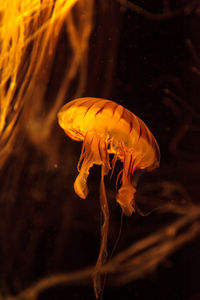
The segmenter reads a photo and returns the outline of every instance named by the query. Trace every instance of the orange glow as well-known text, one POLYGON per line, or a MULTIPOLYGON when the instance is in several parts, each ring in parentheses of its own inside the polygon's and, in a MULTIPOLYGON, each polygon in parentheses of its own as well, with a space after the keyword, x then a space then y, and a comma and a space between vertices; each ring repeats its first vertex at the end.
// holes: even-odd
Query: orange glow
POLYGON ((53 151, 50 151, 51 147, 47 145, 54 126, 57 112, 67 94, 72 80, 78 75, 77 94, 80 94, 86 82, 87 66, 87 58, 88 44, 93 22, 93 0, 23 0, 2 0, 0 3, 0 138, 0 166, 4 164, 9 154, 12 153, 14 143, 21 129, 32 143, 41 148, 49 156, 54 156, 53 151), (60 86, 52 105, 47 108, 46 103, 47 101, 46 94, 52 70, 53 63, 56 58, 56 50, 63 32, 67 35, 70 51, 66 46, 66 51, 65 55, 68 59, 68 63, 62 66, 64 75, 60 81, 60 86))
POLYGON ((83 142, 81 155, 78 164, 78 168, 79 174, 76 179, 74 185, 74 190, 79 197, 85 199, 88 193, 87 180, 90 168, 95 164, 102 166, 101 172, 100 199, 101 208, 104 216, 104 223, 101 229, 101 245, 99 255, 96 266, 96 271, 94 275, 94 287, 97 298, 101 290, 100 276, 98 272, 101 265, 105 263, 107 255, 107 237, 109 222, 109 213, 106 194, 105 192, 104 177, 109 171, 114 169, 116 161, 119 160, 123 163, 122 176, 122 183, 117 194, 116 199, 125 215, 130 216, 134 210, 134 195, 136 190, 131 183, 133 172, 139 169, 147 169, 152 170, 159 166, 160 158, 160 153, 158 145, 154 137, 143 121, 128 110, 114 102, 109 100, 94 98, 80 98, 72 101, 63 106, 58 115, 58 122, 68 136, 74 140, 83 142), (110 166, 109 158, 109 154, 114 154, 113 161, 110 166))
POLYGON ((79 174, 74 184, 75 191, 78 196, 85 199, 88 193, 87 184, 87 179, 90 169, 94 164, 99 165, 103 165, 105 170, 105 176, 110 170, 114 168, 115 162, 110 167, 109 158, 109 154, 114 154, 113 163, 120 159, 123 163, 122 180, 122 184, 118 192, 116 200, 120 205, 125 215, 131 215, 134 210, 134 199, 135 189, 131 183, 132 176, 135 170, 148 168, 150 170, 159 166, 160 156, 160 152, 156 140, 142 120, 128 110, 114 102, 109 100, 93 98, 81 98, 72 101, 63 106, 58 115, 59 124, 70 138, 79 141, 83 141, 82 151, 78 165, 79 174))

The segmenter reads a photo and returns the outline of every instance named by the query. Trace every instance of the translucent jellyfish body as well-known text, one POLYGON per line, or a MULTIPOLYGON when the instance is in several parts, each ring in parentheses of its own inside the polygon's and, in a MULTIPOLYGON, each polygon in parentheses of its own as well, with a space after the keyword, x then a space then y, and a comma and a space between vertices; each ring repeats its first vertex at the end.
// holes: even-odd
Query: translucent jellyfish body
POLYGON ((78 169, 79 173, 74 184, 74 190, 79 197, 85 199, 88 193, 87 180, 90 168, 95 164, 101 166, 100 201, 102 210, 104 217, 104 222, 101 229, 101 245, 99 255, 93 280, 94 282, 94 288, 97 298, 101 290, 100 278, 99 271, 102 264, 104 264, 107 256, 107 237, 109 222, 109 213, 104 182, 104 177, 109 171, 113 172, 116 161, 119 160, 124 164, 121 173, 122 178, 120 187, 117 192, 116 199, 125 215, 130 216, 135 209, 134 195, 136 191, 131 182, 133 174, 137 169, 145 169, 152 170, 159 166, 160 158, 160 152, 156 140, 150 131, 141 119, 122 106, 110 100, 89 97, 76 99, 68 103, 62 107, 58 114, 58 122, 68 136, 74 140, 83 142, 81 155, 78 164, 78 169), (109 161, 109 153, 114 155, 112 162, 109 161))

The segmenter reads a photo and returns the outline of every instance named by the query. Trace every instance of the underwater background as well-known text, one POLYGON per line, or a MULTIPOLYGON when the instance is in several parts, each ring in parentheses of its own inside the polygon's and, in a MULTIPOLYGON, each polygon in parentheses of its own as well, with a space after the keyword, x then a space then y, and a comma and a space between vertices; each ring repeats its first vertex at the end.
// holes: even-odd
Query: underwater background
POLYGON ((0 299, 26 300, 39 299, 95 299, 90 268, 95 265, 98 254, 100 241, 100 226, 102 219, 99 201, 100 167, 92 167, 88 180, 89 194, 86 200, 79 199, 72 187, 78 172, 77 165, 81 150, 81 143, 69 139, 57 124, 57 113, 62 105, 77 97, 100 97, 113 100, 125 107, 144 120, 158 142, 161 153, 161 166, 152 172, 143 172, 139 178, 136 196, 137 205, 144 213, 153 212, 144 216, 137 214, 123 218, 120 237, 112 257, 111 253, 120 230, 121 210, 115 199, 115 184, 118 172, 122 167, 119 162, 111 179, 107 176, 105 182, 110 211, 110 224, 108 238, 108 267, 102 272, 107 274, 102 299, 199 300, 200 296, 199 280, 200 276, 200 205, 199 201, 200 187, 199 183, 200 173, 200 109, 200 6, 199 1, 181 0, 146 1, 142 0, 122 1, 113 0, 79 1, 21 1, 25 5, 19 9, 19 1, 11 1, 15 6, 6 1, 0 5, 0 77, 1 85, 0 112, 1 116, 0 149, 0 299), (16 12, 11 22, 6 16, 6 5, 10 6, 10 17, 16 12), (120 252, 123 260, 118 265, 115 257, 119 259, 120 252), (43 288, 36 285, 46 278, 43 288), (18 23, 18 13, 23 24, 18 23), (14 32, 7 38, 12 27, 14 32))

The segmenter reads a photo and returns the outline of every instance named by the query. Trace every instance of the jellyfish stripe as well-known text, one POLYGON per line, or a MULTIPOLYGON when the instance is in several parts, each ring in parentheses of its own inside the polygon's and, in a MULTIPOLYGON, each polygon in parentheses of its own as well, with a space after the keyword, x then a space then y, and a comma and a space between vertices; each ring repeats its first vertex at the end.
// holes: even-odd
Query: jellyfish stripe
POLYGON ((58 114, 58 118, 59 120, 59 115, 63 115, 61 114, 65 113, 65 111, 72 107, 74 104, 73 102, 75 101, 71 101, 71 102, 66 103, 61 109, 58 114))
POLYGON ((123 106, 123 110, 122 113, 120 117, 120 121, 122 119, 126 120, 126 114, 125 116, 126 110, 123 106))
POLYGON ((131 133, 134 128, 134 122, 135 120, 138 124, 137 119, 135 119, 135 117, 131 112, 124 108, 124 110, 123 111, 120 119, 124 119, 123 120, 128 123, 129 127, 129 134, 131 133))
POLYGON ((73 101, 69 102, 63 107, 64 110, 65 106, 67 106, 67 110, 68 109, 74 105, 73 101))
POLYGON ((116 160, 120 160, 123 164, 122 179, 122 184, 118 192, 116 199, 125 214, 130 215, 134 209, 132 205, 134 201, 134 195, 135 191, 131 184, 131 177, 136 169, 140 169, 149 168, 153 169, 159 165, 160 159, 160 152, 156 140, 148 128, 143 121, 131 112, 122 106, 110 100, 97 98, 79 98, 65 105, 58 114, 58 120, 60 125, 69 137, 78 141, 83 141, 82 151, 78 165, 79 175, 77 186, 81 185, 82 190, 77 191, 82 197, 86 197, 86 182, 89 170, 94 164, 101 164, 106 171, 110 169, 109 160, 109 154, 114 154, 114 159, 112 162, 111 172, 113 172, 116 160), (99 115, 98 121, 94 118, 99 115))
POLYGON ((128 115, 130 116, 129 123, 130 128, 129 133, 131 133, 133 129, 134 125, 133 121, 133 117, 131 113, 128 115))
POLYGON ((100 113, 102 112, 104 108, 100 108, 95 114, 95 117, 100 113))
POLYGON ((83 106, 84 106, 84 104, 91 102, 88 100, 85 101, 82 101, 78 106, 77 104, 77 108, 83 106))
POLYGON ((113 116, 117 118, 119 121, 121 118, 121 116, 123 112, 123 107, 121 105, 117 105, 117 107, 116 108, 113 116))
MULTIPOLYGON (((118 106, 118 104, 116 104, 113 110, 113 117, 118 106)), ((113 102, 113 104, 114 104, 114 103, 113 102)))
POLYGON ((131 133, 133 129, 133 125, 132 120, 130 120, 129 125, 129 135, 131 133))
POLYGON ((95 103, 92 103, 87 109, 83 117, 84 119, 86 116, 86 115, 90 109, 95 103))
POLYGON ((95 114, 95 118, 99 113, 103 112, 103 111, 105 108, 108 103, 109 105, 109 102, 107 102, 102 106, 104 107, 101 107, 95 114))
POLYGON ((137 169, 151 168, 151 170, 159 166, 160 158, 160 153, 158 145, 154 137, 143 121, 128 110, 114 102, 109 100, 92 98, 79 98, 65 105, 58 114, 58 120, 59 124, 64 130, 69 137, 76 140, 83 141, 82 149, 77 168, 79 173, 74 183, 74 189, 76 194, 81 198, 86 199, 88 193, 87 180, 90 170, 94 164, 101 165, 100 200, 100 204, 104 219, 101 229, 101 241, 99 253, 93 277, 93 284, 96 297, 98 298, 102 288, 101 281, 101 266, 106 262, 107 252, 107 244, 109 221, 109 211, 105 189, 104 176, 106 176, 111 168, 111 177, 115 166, 116 161, 120 159, 123 164, 123 168, 118 174, 116 182, 116 190, 120 178, 120 186, 117 192, 116 199, 122 210, 123 214, 129 216, 134 212, 136 212, 135 207, 134 197, 136 190, 131 181, 133 173, 137 169), (111 152, 114 156, 110 168, 109 155, 111 152), (98 114, 98 120, 95 119, 98 114))

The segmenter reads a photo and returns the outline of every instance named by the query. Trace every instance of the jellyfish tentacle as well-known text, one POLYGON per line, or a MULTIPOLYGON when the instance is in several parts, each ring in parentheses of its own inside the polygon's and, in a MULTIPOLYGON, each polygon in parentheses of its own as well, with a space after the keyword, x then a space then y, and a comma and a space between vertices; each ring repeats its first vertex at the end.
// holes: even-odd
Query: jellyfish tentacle
POLYGON ((118 174, 117 177, 115 185, 115 189, 117 190, 117 188, 122 172, 123 174, 124 169, 121 169, 118 174))
POLYGON ((104 171, 106 175, 109 172, 110 168, 109 159, 107 151, 107 145, 104 138, 100 136, 99 135, 95 130, 90 130, 85 136, 85 138, 83 144, 80 158, 78 164, 78 169, 79 173, 74 183, 74 189, 76 193, 80 198, 84 199, 87 197, 88 191, 87 184, 87 180, 89 173, 90 168, 95 164, 100 165, 104 165, 104 171))
POLYGON ((136 190, 132 185, 131 182, 131 177, 133 173, 133 172, 136 168, 134 158, 132 154, 133 153, 127 152, 125 153, 124 154, 124 167, 122 171, 122 184, 119 190, 118 191, 116 199, 117 201, 120 205, 122 210, 125 215, 130 216, 135 209, 134 208, 134 197, 136 190))
POLYGON ((77 165, 77 169, 79 173, 80 171, 80 166, 85 156, 86 150, 86 145, 87 147, 86 142, 87 138, 87 134, 86 133, 82 146, 82 148, 79 160, 77 165))
POLYGON ((106 142, 104 137, 101 137, 99 141, 98 148, 99 146, 99 153, 101 157, 102 165, 104 165, 104 175, 107 175, 111 168, 109 160, 109 156, 107 148, 107 142, 106 142))
POLYGON ((81 168, 77 177, 74 183, 74 188, 75 192, 80 198, 84 199, 86 198, 88 193, 87 180, 89 174, 89 170, 93 165, 94 164, 93 159, 93 153, 89 153, 86 158, 85 157, 82 163, 81 168))
POLYGON ((111 180, 115 167, 116 163, 118 159, 118 156, 115 154, 112 160, 111 165, 112 166, 111 168, 112 170, 111 171, 110 178, 111 180))
POLYGON ((101 268, 107 258, 107 244, 109 220, 109 211, 105 189, 104 178, 112 168, 111 177, 112 177, 116 161, 119 160, 123 163, 123 167, 117 176, 116 187, 120 178, 121 184, 117 194, 116 199, 120 206, 123 214, 129 216, 138 209, 134 200, 136 181, 133 187, 131 180, 133 174, 136 169, 143 169, 148 168, 150 171, 159 166, 160 158, 160 153, 158 145, 154 137, 142 120, 126 109, 116 103, 109 100, 88 97, 76 99, 68 103, 62 108, 58 114, 58 118, 59 124, 64 130, 69 137, 77 141, 83 141, 82 149, 79 161, 77 167, 79 173, 74 184, 74 189, 77 195, 82 198, 86 198, 88 193, 87 180, 90 169, 94 164, 102 166, 101 171, 100 198, 101 209, 103 214, 104 220, 101 226, 101 241, 100 250, 93 278, 94 291, 97 298, 102 291, 101 282, 101 268), (115 154, 110 167, 109 158, 109 154, 115 154))
POLYGON ((95 268, 95 271, 93 275, 93 284, 96 298, 98 298, 102 290, 100 269, 102 265, 106 262, 107 258, 107 241, 108 237, 109 221, 109 210, 107 198, 105 188, 104 177, 107 173, 107 169, 106 169, 105 165, 102 165, 101 170, 101 174, 100 195, 100 202, 101 208, 103 215, 103 219, 104 217, 103 223, 101 226, 101 242, 100 249, 98 257, 95 268))
POLYGON ((133 212, 134 211, 135 213, 134 202, 134 195, 136 191, 136 190, 132 185, 129 180, 127 175, 123 171, 122 180, 122 185, 119 190, 116 198, 118 203, 119 203, 123 212, 126 216, 130 216, 133 212))

